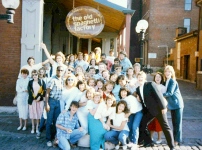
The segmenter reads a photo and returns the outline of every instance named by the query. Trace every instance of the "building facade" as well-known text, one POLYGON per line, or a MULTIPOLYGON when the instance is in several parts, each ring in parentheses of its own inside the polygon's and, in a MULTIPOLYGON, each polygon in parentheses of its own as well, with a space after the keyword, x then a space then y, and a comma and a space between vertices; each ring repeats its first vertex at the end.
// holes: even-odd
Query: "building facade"
MULTIPOLYGON (((144 57, 144 61, 145 65, 150 64, 151 67, 162 67, 167 64, 165 60, 164 62, 164 58, 166 58, 167 54, 166 49, 168 49, 168 56, 169 58, 170 49, 174 47, 175 47, 175 43, 173 39, 174 38, 176 37, 176 29, 179 27, 183 27, 187 28, 187 33, 191 32, 198 29, 198 18, 199 8, 195 5, 195 1, 193 0, 162 0, 143 0, 143 9, 142 18, 148 21, 149 23, 149 27, 147 31, 145 44, 144 57), (150 59, 148 54, 152 54, 157 57, 155 58, 151 58, 150 59)), ((172 65, 172 61, 167 63, 172 65)))
MULTIPOLYGON (((0 56, 1 60, 0 69, 1 74, 0 76, 1 80, 0 85, 0 106, 11 106, 15 93, 15 88, 16 82, 20 68, 27 63, 27 58, 31 56, 35 57, 35 63, 39 63, 46 59, 47 59, 40 48, 40 43, 43 42, 46 44, 48 49, 51 54, 55 54, 56 52, 61 51, 65 54, 76 53, 80 51, 87 53, 93 50, 98 46, 102 48, 102 52, 108 54, 110 49, 114 49, 116 56, 118 51, 124 49, 129 55, 130 45, 130 24, 132 15, 136 11, 115 4, 108 1, 96 0, 76 0, 72 1, 62 0, 61 1, 55 0, 20 0, 21 4, 17 9, 14 18, 14 24, 9 24, 5 21, 0 21, 0 56), (98 10, 101 12, 105 19, 105 25, 103 30, 100 34, 93 38, 87 39, 78 38, 72 35, 67 29, 65 23, 66 15, 73 9, 80 6, 89 6, 98 10)), ((7 11, 0 3, 0 13, 3 14, 7 11)), ((129 0, 128 6, 131 5, 129 0)))

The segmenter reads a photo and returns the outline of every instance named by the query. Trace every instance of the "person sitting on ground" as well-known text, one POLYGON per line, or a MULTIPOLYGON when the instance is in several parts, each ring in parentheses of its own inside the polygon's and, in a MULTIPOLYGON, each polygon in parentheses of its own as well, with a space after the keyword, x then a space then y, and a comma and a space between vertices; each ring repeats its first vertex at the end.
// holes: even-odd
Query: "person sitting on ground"
POLYGON ((78 140, 86 134, 86 132, 83 128, 79 126, 79 123, 78 118, 76 113, 79 107, 79 103, 75 101, 72 101, 70 106, 70 110, 66 112, 61 113, 58 117, 56 123, 57 133, 58 145, 61 149, 66 150, 70 150, 70 145, 73 146, 77 143, 78 140))

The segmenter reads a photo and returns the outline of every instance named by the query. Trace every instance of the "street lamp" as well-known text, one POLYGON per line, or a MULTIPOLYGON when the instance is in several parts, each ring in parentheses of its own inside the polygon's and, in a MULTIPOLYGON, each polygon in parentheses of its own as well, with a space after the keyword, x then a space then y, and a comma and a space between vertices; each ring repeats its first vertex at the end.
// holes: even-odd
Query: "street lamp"
POLYGON ((166 48, 166 54, 167 66, 168 64, 168 46, 166 45, 159 45, 158 48, 166 48))
POLYGON ((13 20, 15 12, 14 10, 17 9, 20 3, 20 1, 18 0, 2 0, 2 5, 7 9, 6 14, 0 14, 0 20, 7 20, 7 23, 13 24, 14 23, 13 20))
POLYGON ((140 49, 141 47, 140 52, 140 64, 142 68, 143 60, 143 47, 145 36, 146 29, 148 28, 148 22, 147 21, 142 19, 143 20, 138 21, 136 28, 135 28, 137 33, 140 34, 140 49))

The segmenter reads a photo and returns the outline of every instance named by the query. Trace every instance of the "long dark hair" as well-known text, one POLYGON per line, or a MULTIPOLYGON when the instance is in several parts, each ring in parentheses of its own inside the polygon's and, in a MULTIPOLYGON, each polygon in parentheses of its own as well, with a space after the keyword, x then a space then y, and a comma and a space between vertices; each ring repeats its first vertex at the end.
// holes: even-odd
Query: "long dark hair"
POLYGON ((120 101, 119 101, 116 107, 116 114, 118 111, 118 106, 121 104, 123 104, 125 107, 123 112, 126 114, 130 112, 130 110, 128 108, 126 101, 122 100, 120 101))

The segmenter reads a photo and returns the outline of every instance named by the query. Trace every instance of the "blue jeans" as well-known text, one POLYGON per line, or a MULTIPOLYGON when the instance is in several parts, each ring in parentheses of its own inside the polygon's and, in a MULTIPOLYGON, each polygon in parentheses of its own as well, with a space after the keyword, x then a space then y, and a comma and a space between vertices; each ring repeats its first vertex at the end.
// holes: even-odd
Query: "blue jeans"
POLYGON ((57 137, 59 141, 59 142, 58 144, 61 149, 66 150, 70 150, 70 146, 69 142, 72 144, 74 144, 82 137, 86 134, 86 131, 85 130, 81 131, 78 130, 80 129, 77 129, 73 130, 74 131, 70 134, 70 138, 68 139, 63 136, 57 137))
POLYGON ((172 121, 173 127, 173 131, 174 141, 178 142, 178 143, 182 142, 182 122, 183 112, 183 108, 178 108, 180 109, 171 110, 172 121))
POLYGON ((128 139, 129 131, 125 130, 119 131, 112 130, 107 132, 106 132, 104 136, 105 140, 110 142, 116 145, 120 142, 119 141, 124 145, 128 144, 126 142, 127 137, 128 139))
POLYGON ((49 141, 50 141, 55 138, 56 130, 56 126, 55 126, 57 118, 59 115, 61 111, 60 108, 60 101, 58 100, 52 99, 54 98, 49 98, 49 101, 48 102, 50 107, 50 111, 47 114, 46 129, 46 140, 49 141), (52 129, 51 127, 52 125, 52 129))
POLYGON ((142 111, 138 111, 140 112, 137 112, 133 114, 130 115, 129 118, 128 126, 130 130, 129 137, 130 141, 134 143, 135 144, 139 143, 138 142, 139 134, 139 127, 141 120, 143 116, 143 115, 142 111))
POLYGON ((43 115, 43 113, 40 120, 39 129, 38 127, 39 132, 43 132, 44 128, 45 128, 46 120, 43 115))

